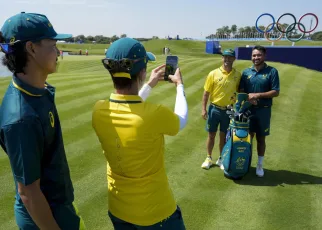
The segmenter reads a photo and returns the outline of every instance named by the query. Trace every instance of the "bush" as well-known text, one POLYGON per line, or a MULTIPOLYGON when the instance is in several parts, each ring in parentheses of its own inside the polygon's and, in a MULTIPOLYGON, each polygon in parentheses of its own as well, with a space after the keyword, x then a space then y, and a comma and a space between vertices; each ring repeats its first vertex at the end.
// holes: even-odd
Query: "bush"
POLYGON ((312 40, 317 41, 322 41, 322 31, 320 31, 315 33, 311 36, 311 38, 312 40))

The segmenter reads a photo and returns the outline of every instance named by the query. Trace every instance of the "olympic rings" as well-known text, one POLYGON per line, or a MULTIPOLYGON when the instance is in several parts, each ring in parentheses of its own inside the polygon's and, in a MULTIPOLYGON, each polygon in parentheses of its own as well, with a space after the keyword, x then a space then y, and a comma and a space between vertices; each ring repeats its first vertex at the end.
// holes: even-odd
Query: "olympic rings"
MULTIPOLYGON (((278 22, 282 19, 281 18, 287 15, 291 16, 292 18, 293 16, 294 22, 294 23, 298 22, 296 20, 296 18, 293 14, 289 13, 286 13, 282 15, 278 18, 276 28, 277 26, 277 30, 282 33, 285 33, 285 31, 282 31, 279 27, 278 25, 281 24, 278 22)), ((296 24, 294 24, 292 28, 289 30, 291 31, 295 28, 296 24)))
POLYGON ((273 15, 268 13, 262 13, 257 19, 255 25, 256 30, 259 32, 264 34, 265 38, 269 41, 279 41, 284 35, 285 34, 286 39, 292 42, 296 42, 301 40, 305 35, 306 34, 308 34, 312 32, 317 28, 318 24, 318 16, 312 13, 307 13, 301 16, 298 22, 296 18, 293 14, 289 13, 285 13, 280 16, 277 21, 276 23, 273 15), (313 16, 316 20, 316 24, 314 28, 309 31, 308 30, 307 32, 305 27, 301 22, 301 21, 304 17, 309 15, 313 16), (258 22, 261 17, 266 15, 271 17, 273 22, 267 26, 265 30, 261 30, 258 26, 258 22), (294 23, 290 24, 284 31, 283 24, 279 23, 282 17, 287 16, 287 15, 292 17, 294 19, 294 23), (273 30, 276 24, 276 28, 281 34, 277 39, 273 40, 268 38, 268 33, 273 30), (298 25, 298 29, 302 32, 302 34, 299 38, 293 39, 290 38, 290 32, 291 32, 296 29, 295 28, 297 24, 298 25))
POLYGON ((293 30, 288 30, 288 28, 294 24, 294 28, 295 27, 297 23, 299 28, 300 26, 300 25, 304 28, 304 32, 306 30, 304 25, 302 23, 298 22, 296 23, 290 24, 286 30, 287 31, 289 32, 286 32, 286 36, 287 40, 289 40, 291 42, 297 42, 299 41, 304 37, 305 33, 301 33, 303 34, 299 37, 300 38, 294 39, 289 38, 289 35, 288 34, 293 30))
POLYGON ((261 17, 266 15, 271 17, 273 21, 273 26, 270 30, 266 31, 269 32, 273 30, 275 22, 275 18, 273 17, 274 16, 268 13, 265 13, 261 15, 257 18, 255 26, 257 31, 261 33, 265 33, 265 32, 261 30, 258 26, 258 21, 261 17))
POLYGON ((274 28, 274 26, 275 24, 279 24, 280 26, 284 26, 277 22, 275 23, 272 23, 270 24, 266 27, 264 35, 267 40, 273 42, 281 40, 281 39, 284 35, 282 32, 281 34, 278 38, 273 40, 269 38, 268 37, 268 29, 272 24, 274 28))
POLYGON ((300 18, 299 23, 300 23, 303 18, 308 15, 310 15, 314 17, 315 17, 316 21, 316 23, 315 27, 311 30, 306 32, 301 30, 300 26, 299 25, 301 24, 298 24, 298 26, 299 30, 303 33, 310 33, 312 32, 317 28, 318 24, 318 18, 315 14, 311 13, 307 13, 305 14, 300 18))

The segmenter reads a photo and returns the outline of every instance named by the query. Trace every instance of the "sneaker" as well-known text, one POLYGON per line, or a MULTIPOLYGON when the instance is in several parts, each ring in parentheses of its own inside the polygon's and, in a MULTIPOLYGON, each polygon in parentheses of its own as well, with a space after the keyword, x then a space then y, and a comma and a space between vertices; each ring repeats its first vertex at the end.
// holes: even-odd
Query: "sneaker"
POLYGON ((220 158, 218 158, 217 162, 216 160, 216 165, 219 167, 223 166, 222 165, 222 159, 220 158))
POLYGON ((262 165, 258 164, 256 168, 256 175, 259 177, 263 177, 264 175, 264 171, 262 165))
POLYGON ((211 157, 208 156, 204 162, 203 163, 201 167, 204 169, 209 169, 213 164, 211 157))

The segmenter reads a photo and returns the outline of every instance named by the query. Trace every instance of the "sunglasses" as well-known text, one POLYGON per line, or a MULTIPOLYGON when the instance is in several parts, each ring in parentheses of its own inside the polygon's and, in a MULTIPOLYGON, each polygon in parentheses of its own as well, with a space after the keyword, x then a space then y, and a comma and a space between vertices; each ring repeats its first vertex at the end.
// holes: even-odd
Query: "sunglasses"
POLYGON ((13 44, 14 46, 14 44, 22 42, 23 41, 18 40, 17 41, 9 43, 0 43, 0 51, 1 51, 6 54, 10 54, 14 52, 13 44))
POLYGON ((140 62, 138 61, 144 60, 144 61, 146 65, 148 61, 146 56, 142 58, 136 59, 129 59, 125 58, 120 60, 110 59, 108 58, 102 59, 102 63, 105 68, 109 71, 114 72, 130 72, 136 62, 140 62))

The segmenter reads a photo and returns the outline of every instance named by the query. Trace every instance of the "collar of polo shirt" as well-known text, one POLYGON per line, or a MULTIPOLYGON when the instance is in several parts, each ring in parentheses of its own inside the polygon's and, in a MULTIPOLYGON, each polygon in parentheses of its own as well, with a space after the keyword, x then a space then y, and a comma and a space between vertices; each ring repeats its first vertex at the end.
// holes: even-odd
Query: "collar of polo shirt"
POLYGON ((111 93, 109 100, 111 102, 120 103, 133 104, 137 103, 141 103, 143 102, 141 97, 137 95, 124 95, 111 93))

